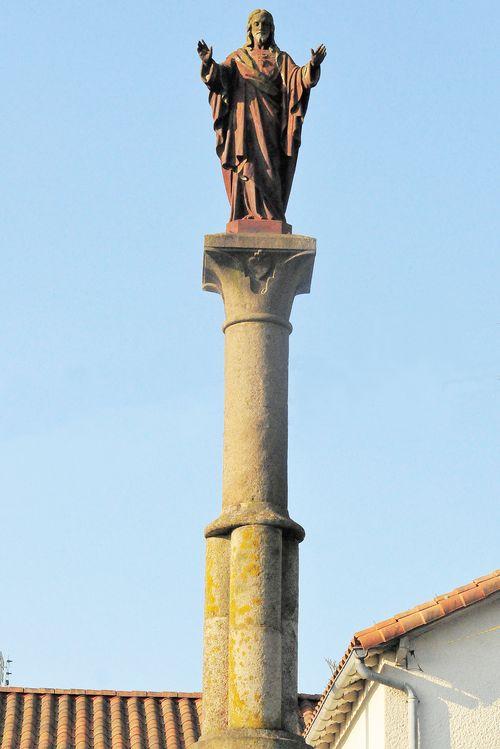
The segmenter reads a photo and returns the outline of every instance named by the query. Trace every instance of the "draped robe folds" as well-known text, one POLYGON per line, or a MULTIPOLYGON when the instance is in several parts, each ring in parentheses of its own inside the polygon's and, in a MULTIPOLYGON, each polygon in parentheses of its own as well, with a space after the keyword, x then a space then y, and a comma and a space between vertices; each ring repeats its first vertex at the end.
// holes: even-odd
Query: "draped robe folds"
POLYGON ((319 81, 320 69, 309 63, 302 67, 297 66, 288 54, 277 49, 255 50, 247 46, 234 51, 221 65, 213 61, 202 65, 202 78, 210 90, 209 99, 212 111, 216 136, 216 150, 221 162, 225 186, 231 208, 230 221, 245 218, 284 220, 301 140, 301 131, 308 104, 310 90, 319 81))

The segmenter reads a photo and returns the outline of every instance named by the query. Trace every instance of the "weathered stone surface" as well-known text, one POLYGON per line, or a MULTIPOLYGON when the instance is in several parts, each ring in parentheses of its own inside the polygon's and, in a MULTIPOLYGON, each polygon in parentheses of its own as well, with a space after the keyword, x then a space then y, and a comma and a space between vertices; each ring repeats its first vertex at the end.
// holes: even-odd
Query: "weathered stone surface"
POLYGON ((210 235, 205 239, 204 288, 222 294, 227 318, 225 324, 225 395, 223 485, 223 511, 229 515, 237 513, 241 523, 241 510, 248 510, 249 516, 268 511, 287 517, 287 425, 289 316, 295 295, 309 290, 315 251, 315 240, 307 237, 268 235, 210 235))
POLYGON ((288 330, 280 325, 257 322, 248 322, 244 324, 230 326, 226 331, 226 392, 224 422, 223 494, 223 507, 247 506, 257 503, 268 506, 279 512, 285 511, 287 503, 287 456, 288 330), (249 357, 245 352, 253 352, 249 357))
POLYGON ((208 537, 227 534, 233 529, 246 524, 253 524, 268 525, 281 528, 285 532, 297 540, 302 541, 305 535, 304 528, 290 518, 287 511, 282 513, 275 511, 266 504, 252 503, 251 507, 245 506, 230 506, 215 520, 208 525, 205 530, 205 536, 208 537))
POLYGON ((246 234, 236 236, 226 233, 217 233, 213 234, 205 235, 204 239, 205 251, 213 248, 242 250, 277 249, 287 251, 316 251, 316 239, 305 235, 295 234, 291 235, 269 234, 258 235, 246 234))
POLYGON ((298 728, 297 709, 296 711, 298 686, 297 662, 298 656, 298 621, 299 567, 298 544, 297 539, 288 537, 283 539, 282 552, 282 595, 281 610, 282 644, 282 728, 296 734, 298 728))
POLYGON ((304 742, 296 736, 297 718, 298 543, 304 537, 303 529, 289 517, 287 506, 287 426, 289 317, 295 295, 309 291, 315 252, 315 239, 293 235, 263 234, 219 234, 205 237, 203 288, 222 294, 225 310, 225 392, 223 486, 223 510, 221 516, 207 527, 207 569, 205 614, 204 721, 200 744, 210 744, 210 749, 239 747, 304 749, 304 742))
POLYGON ((281 529, 258 525, 246 525, 234 530, 231 535, 230 610, 229 631, 229 663, 228 706, 229 726, 236 728, 281 728, 281 586, 282 570, 281 547, 281 529))
POLYGON ((204 641, 203 696, 203 726, 208 733, 224 729, 227 725, 228 657, 230 549, 230 537, 215 537, 207 539, 206 551, 204 641))
POLYGON ((220 734, 203 734, 196 744, 199 749, 309 749, 307 745, 302 737, 282 730, 251 729, 230 729, 220 734))

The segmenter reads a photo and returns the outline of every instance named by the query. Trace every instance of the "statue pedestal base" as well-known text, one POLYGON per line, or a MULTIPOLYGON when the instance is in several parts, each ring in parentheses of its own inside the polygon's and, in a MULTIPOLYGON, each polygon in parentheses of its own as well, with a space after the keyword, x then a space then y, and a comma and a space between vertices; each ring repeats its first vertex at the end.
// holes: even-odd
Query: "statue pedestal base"
POLYGON ((288 234, 292 234, 292 226, 285 221, 265 219, 238 219, 228 223, 226 228, 228 233, 232 234, 245 233, 261 233, 288 234))

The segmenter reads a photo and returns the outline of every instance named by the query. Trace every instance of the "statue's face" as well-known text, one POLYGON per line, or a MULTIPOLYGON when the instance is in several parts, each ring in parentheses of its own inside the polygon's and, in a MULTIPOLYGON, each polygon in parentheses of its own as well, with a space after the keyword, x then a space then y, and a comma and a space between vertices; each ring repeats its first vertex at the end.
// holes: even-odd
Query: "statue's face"
POLYGON ((254 41, 259 46, 263 45, 269 40, 272 29, 270 18, 265 14, 261 14, 254 18, 251 23, 251 31, 254 41))

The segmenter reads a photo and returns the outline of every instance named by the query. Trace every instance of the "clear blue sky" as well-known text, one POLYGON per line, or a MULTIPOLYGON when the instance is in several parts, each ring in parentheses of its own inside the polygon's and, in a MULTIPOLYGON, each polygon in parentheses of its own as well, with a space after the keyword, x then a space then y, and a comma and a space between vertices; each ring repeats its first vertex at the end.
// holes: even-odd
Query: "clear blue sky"
MULTIPOLYGON (((15 658, 13 683, 27 686, 189 690, 200 689, 204 526, 220 512, 223 382, 222 302, 200 288, 203 234, 223 230, 229 213, 216 158, 207 93, 200 81, 196 42, 203 35, 219 60, 242 43, 249 3, 91 0, 3 0, 0 52, 2 115, 0 119, 1 325, 0 373, 1 585, 0 649, 15 658)), ((290 511, 308 532, 301 549, 300 688, 321 692, 330 673, 324 659, 340 657, 354 631, 486 573, 498 565, 498 482, 500 361, 498 140, 500 107, 497 74, 500 7, 496 0, 274 1, 277 43, 302 64, 313 46, 325 41, 329 49, 320 84, 312 93, 288 217, 297 232, 318 237, 318 254, 312 293, 295 301, 290 368, 290 511)))

